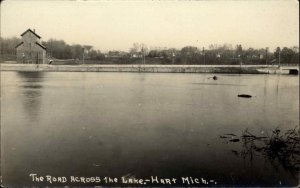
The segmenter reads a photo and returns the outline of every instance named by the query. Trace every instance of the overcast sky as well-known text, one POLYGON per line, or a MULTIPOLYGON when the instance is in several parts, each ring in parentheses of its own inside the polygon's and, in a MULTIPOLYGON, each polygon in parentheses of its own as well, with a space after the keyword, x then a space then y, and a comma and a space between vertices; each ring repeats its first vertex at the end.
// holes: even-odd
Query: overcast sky
POLYGON ((278 46, 299 46, 299 5, 297 0, 277 1, 170 1, 166 2, 158 1, 58 1, 43 0, 29 1, 17 1, 9 0, 1 3, 1 37, 9 37, 18 36, 28 28, 34 28, 44 41, 51 38, 62 39, 69 44, 89 44, 102 51, 113 50, 128 50, 134 42, 144 43, 149 47, 170 47, 181 48, 187 45, 191 45, 199 47, 207 47, 211 44, 217 44, 230 43, 234 45, 240 44, 244 47, 264 48, 268 46, 271 50, 278 46))

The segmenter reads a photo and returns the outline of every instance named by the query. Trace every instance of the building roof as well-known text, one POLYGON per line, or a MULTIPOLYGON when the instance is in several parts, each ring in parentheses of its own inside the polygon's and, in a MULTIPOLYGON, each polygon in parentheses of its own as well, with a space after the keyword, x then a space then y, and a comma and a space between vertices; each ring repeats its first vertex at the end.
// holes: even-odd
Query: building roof
POLYGON ((43 45, 37 42, 35 43, 44 49, 45 49, 47 48, 43 45))
POLYGON ((16 46, 14 47, 16 48, 23 44, 25 42, 21 42, 16 46))
MULTIPOLYGON (((46 47, 43 45, 37 42, 36 43, 37 45, 46 50, 46 47)), ((22 42, 20 43, 16 46, 14 47, 17 48, 25 42, 22 42)))
POLYGON ((26 31, 21 34, 21 36, 25 35, 27 32, 31 32, 32 33, 37 37, 40 39, 41 37, 33 31, 31 29, 27 29, 26 31))

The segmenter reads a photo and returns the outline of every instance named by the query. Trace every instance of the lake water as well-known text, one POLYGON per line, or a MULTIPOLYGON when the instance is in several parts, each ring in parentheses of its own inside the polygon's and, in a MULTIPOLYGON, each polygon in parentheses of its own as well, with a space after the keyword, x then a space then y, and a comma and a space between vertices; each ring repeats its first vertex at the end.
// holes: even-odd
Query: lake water
MULTIPOLYGON (((299 126, 299 77, 284 75, 234 75, 218 74, 218 81, 210 78, 214 75, 208 74, 120 73, 64 72, 1 72, 1 158, 3 185, 13 186, 54 185, 47 182, 33 182, 29 174, 33 173, 43 176, 49 175, 53 176, 116 177, 143 178, 148 179, 152 176, 160 178, 176 178, 189 177, 203 179, 211 182, 207 185, 242 186, 296 186, 300 180, 297 173, 290 171, 258 154, 250 158, 236 154, 245 147, 240 142, 230 143, 220 139, 220 135, 229 134, 241 135, 246 129, 255 135, 270 136, 272 130, 278 128, 283 131, 299 126), (238 98, 237 94, 250 94, 253 98, 238 98)), ((101 183, 56 183, 56 185, 124 185, 119 183, 106 184, 102 181, 101 183)), ((177 181, 176 185, 188 186, 177 181)))

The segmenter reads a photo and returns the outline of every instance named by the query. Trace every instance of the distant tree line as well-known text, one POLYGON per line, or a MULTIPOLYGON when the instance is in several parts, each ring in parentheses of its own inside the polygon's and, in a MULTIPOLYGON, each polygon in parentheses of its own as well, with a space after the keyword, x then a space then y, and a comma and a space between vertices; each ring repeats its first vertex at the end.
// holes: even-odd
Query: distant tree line
MULTIPOLYGON (((70 45, 62 40, 50 39, 41 43, 47 48, 47 57, 55 59, 83 59, 83 55, 86 60, 92 60, 93 63, 109 62, 116 63, 140 63, 139 59, 145 58, 147 63, 170 64, 278 64, 280 59, 280 64, 299 64, 299 47, 296 46, 292 47, 283 47, 281 50, 280 46, 273 50, 266 48, 257 49, 253 48, 243 48, 240 44, 235 46, 228 44, 219 45, 215 44, 210 45, 208 49, 195 47, 196 46, 186 46, 180 49, 155 47, 156 48, 148 48, 144 43, 134 43, 128 52, 114 50, 107 53, 103 53, 100 51, 95 49, 90 45, 84 45, 76 44, 70 45)), ((1 59, 13 59, 16 54, 16 45, 20 43, 21 39, 15 37, 11 38, 1 38, 1 59)))
POLYGON ((48 41, 42 43, 47 49, 47 53, 50 58, 63 59, 83 59, 83 53, 86 59, 100 60, 104 58, 104 54, 101 53, 101 51, 93 49, 93 46, 89 45, 82 45, 78 44, 70 45, 67 44, 62 40, 49 39, 48 41))
POLYGON ((292 48, 285 47, 281 49, 278 47, 273 52, 266 48, 257 49, 251 48, 243 49, 242 45, 236 45, 236 47, 232 47, 232 45, 228 44, 222 45, 210 45, 208 49, 200 48, 193 46, 188 46, 184 47, 180 50, 172 48, 166 49, 159 49, 150 50, 147 56, 150 57, 165 59, 176 64, 274 64, 278 63, 280 54, 280 62, 283 64, 299 64, 299 47, 290 47, 292 48))

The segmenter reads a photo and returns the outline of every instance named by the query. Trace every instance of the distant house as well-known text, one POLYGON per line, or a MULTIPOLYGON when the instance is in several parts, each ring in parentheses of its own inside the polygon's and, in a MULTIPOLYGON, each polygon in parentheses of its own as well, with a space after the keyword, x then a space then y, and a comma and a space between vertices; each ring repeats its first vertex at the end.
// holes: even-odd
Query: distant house
POLYGON ((21 34, 22 38, 22 42, 20 43, 15 47, 17 52, 17 62, 20 63, 27 63, 42 64, 46 63, 46 47, 41 44, 41 38, 37 33, 36 35, 35 30, 28 29, 23 33, 21 34))
POLYGON ((133 52, 130 54, 132 58, 142 58, 143 57, 142 53, 138 52, 133 52))

